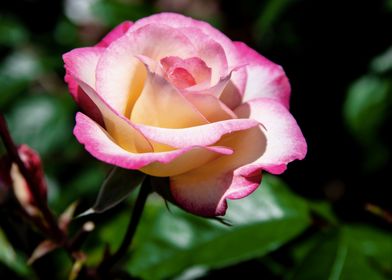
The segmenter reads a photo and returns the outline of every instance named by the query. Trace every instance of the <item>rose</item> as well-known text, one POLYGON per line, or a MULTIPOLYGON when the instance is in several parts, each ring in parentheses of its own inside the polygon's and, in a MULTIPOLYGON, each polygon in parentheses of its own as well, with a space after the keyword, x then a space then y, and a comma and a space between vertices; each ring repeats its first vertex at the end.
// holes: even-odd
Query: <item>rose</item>
POLYGON ((231 41, 223 34, 206 23, 172 13, 161 13, 134 22, 123 22, 94 47, 74 49, 64 55, 66 74, 65 79, 72 95, 84 113, 77 113, 74 133, 76 137, 94 157, 107 163, 129 169, 135 169, 154 176, 170 178, 170 194, 176 203, 190 212, 205 216, 223 215, 227 207, 226 199, 239 199, 252 193, 261 183, 261 169, 276 174, 283 173, 288 162, 305 157, 307 146, 300 129, 288 110, 289 105, 290 85, 282 68, 263 57, 243 43, 231 41))

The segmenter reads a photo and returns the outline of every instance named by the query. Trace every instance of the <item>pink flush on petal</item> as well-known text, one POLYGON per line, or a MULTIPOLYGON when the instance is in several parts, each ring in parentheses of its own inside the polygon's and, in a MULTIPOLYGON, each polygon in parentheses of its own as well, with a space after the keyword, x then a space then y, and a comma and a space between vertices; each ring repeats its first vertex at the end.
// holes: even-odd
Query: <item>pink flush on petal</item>
POLYGON ((175 86, 180 89, 188 88, 197 84, 205 83, 209 83, 211 78, 211 68, 208 67, 204 61, 199 58, 195 57, 184 59, 174 56, 170 56, 164 58, 160 61, 167 80, 175 86))

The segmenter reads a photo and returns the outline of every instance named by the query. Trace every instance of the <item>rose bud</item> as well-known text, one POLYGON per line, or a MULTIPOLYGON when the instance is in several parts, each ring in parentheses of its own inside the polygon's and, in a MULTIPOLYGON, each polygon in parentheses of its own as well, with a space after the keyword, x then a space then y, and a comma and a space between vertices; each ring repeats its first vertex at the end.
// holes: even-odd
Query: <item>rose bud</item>
MULTIPOLYGON (((22 145, 18 147, 18 152, 21 159, 31 176, 35 181, 38 192, 42 200, 46 201, 47 197, 47 187, 42 166, 41 160, 39 156, 36 152, 26 145, 22 145)), ((10 168, 10 176, 12 181, 12 185, 15 196, 28 213, 32 215, 37 211, 36 207, 36 203, 30 188, 26 181, 24 177, 21 173, 18 166, 14 162, 10 168)))

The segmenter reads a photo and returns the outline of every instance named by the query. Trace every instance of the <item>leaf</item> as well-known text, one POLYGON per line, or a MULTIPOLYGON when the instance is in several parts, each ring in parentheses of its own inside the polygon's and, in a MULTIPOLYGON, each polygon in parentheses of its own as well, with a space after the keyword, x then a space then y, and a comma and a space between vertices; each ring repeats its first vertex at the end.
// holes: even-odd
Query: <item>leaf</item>
POLYGON ((392 84, 389 78, 384 78, 374 75, 367 75, 355 82, 349 89, 347 97, 344 106, 344 114, 345 120, 352 133, 363 146, 367 153, 367 159, 363 161, 368 165, 365 167, 375 169, 385 163, 388 159, 390 151, 380 136, 380 131, 383 124, 390 111, 392 104, 392 84))
POLYGON ((102 213, 106 211, 115 206, 127 198, 133 190, 141 184, 145 177, 145 174, 138 171, 133 170, 129 170, 118 168, 113 168, 112 170, 101 186, 99 193, 94 206, 86 211, 79 215, 79 217, 95 213, 102 213))
MULTIPOLYGON (((262 187, 257 190, 250 196, 244 199, 229 202, 228 212, 225 218, 232 226, 223 225, 219 221, 193 216, 173 206, 173 214, 168 212, 163 204, 149 204, 138 230, 131 260, 127 263, 127 269, 132 275, 147 279, 157 279, 170 278, 187 269, 204 268, 208 269, 226 266, 264 255, 276 249, 303 231, 309 224, 310 219, 307 204, 300 198, 290 192, 284 184, 276 178, 266 175, 263 180, 262 187)), ((119 229, 115 232, 118 236, 119 229)))
POLYGON ((309 279, 328 279, 333 280, 342 279, 371 280, 384 279, 390 279, 392 270, 392 237, 387 233, 367 226, 354 225, 336 229, 331 232, 317 236, 306 243, 314 245, 308 252, 299 266, 290 279, 294 280, 299 279, 304 280, 309 279))
POLYGON ((311 211, 322 218, 326 221, 333 225, 337 225, 339 222, 333 211, 332 206, 331 204, 325 201, 308 201, 308 204, 311 211))
POLYGON ((27 277, 31 275, 31 271, 29 267, 27 265, 26 261, 21 255, 16 252, 8 241, 6 236, 2 229, 0 227, 0 263, 3 263, 15 272, 21 276, 23 276, 27 277))

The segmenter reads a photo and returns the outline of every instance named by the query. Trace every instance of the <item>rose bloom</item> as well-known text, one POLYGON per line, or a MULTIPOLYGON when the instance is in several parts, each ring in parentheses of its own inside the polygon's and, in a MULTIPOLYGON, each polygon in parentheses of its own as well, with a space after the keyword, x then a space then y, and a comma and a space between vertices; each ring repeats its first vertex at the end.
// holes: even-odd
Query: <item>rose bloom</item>
POLYGON ((189 212, 204 216, 224 215, 227 207, 226 199, 240 199, 250 194, 260 185, 262 169, 274 174, 282 173, 290 161, 304 158, 307 148, 304 138, 295 120, 289 112, 290 85, 282 68, 259 54, 244 43, 232 41, 209 24, 173 13, 161 13, 134 22, 125 22, 119 25, 95 46, 75 49, 64 55, 66 74, 65 78, 72 96, 83 112, 77 112, 74 133, 79 142, 83 144, 88 152, 101 161, 124 168, 139 170, 150 175, 160 177, 170 177, 169 192, 174 202, 189 212))

